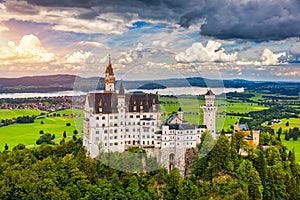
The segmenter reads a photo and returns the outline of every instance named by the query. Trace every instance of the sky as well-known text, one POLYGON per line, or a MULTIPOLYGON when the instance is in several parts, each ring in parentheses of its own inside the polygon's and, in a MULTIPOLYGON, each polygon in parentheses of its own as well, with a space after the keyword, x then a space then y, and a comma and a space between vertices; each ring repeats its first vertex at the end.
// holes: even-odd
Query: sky
POLYGON ((282 81, 299 81, 300 73, 300 11, 300 1, 296 0, 151 0, 63 0, 59 1, 47 0, 0 0, 0 77, 14 77, 59 74, 72 74, 84 77, 102 76, 108 63, 109 55, 117 78, 130 80, 174 78, 182 78, 199 76, 215 79, 234 79, 282 81))

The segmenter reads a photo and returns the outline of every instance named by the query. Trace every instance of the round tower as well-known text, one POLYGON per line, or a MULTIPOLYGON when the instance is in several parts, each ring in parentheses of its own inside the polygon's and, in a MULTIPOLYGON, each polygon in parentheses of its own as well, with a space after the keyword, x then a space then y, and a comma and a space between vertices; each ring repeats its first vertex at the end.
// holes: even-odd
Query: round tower
POLYGON ((205 105, 201 106, 202 111, 203 110, 204 115, 203 122, 205 126, 206 124, 207 129, 211 132, 214 137, 216 137, 216 114, 217 108, 218 107, 214 106, 215 94, 210 90, 209 89, 205 95, 205 105))

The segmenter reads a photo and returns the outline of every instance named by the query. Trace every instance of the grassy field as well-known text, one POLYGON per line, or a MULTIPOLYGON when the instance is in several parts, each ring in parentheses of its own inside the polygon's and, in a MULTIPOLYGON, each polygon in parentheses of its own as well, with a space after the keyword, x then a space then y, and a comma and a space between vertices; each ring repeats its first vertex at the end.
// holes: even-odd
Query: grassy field
MULTIPOLYGON (((63 136, 62 134, 65 130, 68 136, 72 136, 75 129, 77 129, 80 135, 82 132, 82 124, 83 114, 81 110, 63 110, 65 111, 60 111, 61 117, 47 117, 39 119, 36 119, 34 123, 28 124, 15 124, 3 127, 0 128, 0 151, 7 142, 10 149, 20 143, 26 145, 33 145, 40 136, 39 132, 42 130, 46 133, 56 134, 57 143, 63 136), (73 113, 73 112, 81 116, 73 118, 66 118, 62 116, 64 114, 69 114, 73 113), (66 126, 66 123, 71 123, 71 126, 66 126), (40 124, 42 120, 45 124, 40 124)), ((40 112, 38 110, 38 115, 40 112)), ((9 116, 9 114, 6 115, 9 116)))
MULTIPOLYGON (((161 106, 162 113, 166 113, 166 116, 161 118, 163 120, 169 115, 173 112, 177 111, 179 107, 182 107, 184 114, 184 119, 190 123, 195 124, 203 124, 203 112, 200 106, 205 104, 205 100, 198 100, 195 98, 183 98, 181 97, 177 99, 175 98, 169 98, 163 97, 159 99, 164 102, 161 106)), ((230 126, 239 121, 240 117, 225 115, 224 112, 229 113, 247 113, 251 111, 257 111, 265 109, 268 109, 268 107, 261 106, 255 103, 238 102, 232 103, 227 103, 226 100, 217 99, 215 104, 218 108, 217 112, 216 121, 217 130, 220 131, 223 129, 226 130, 230 129, 230 126)))
POLYGON ((22 109, 16 110, 4 109, 0 109, 0 122, 3 119, 8 119, 17 118, 19 116, 25 116, 40 115, 40 114, 42 111, 30 109, 22 109))
POLYGON ((281 140, 284 145, 288 148, 288 152, 289 150, 293 150, 294 149, 295 150, 295 154, 296 162, 300 164, 300 139, 299 139, 296 141, 295 142, 292 138, 288 141, 284 140, 284 136, 283 133, 281 136, 281 140))
MULTIPOLYGON (((282 130, 288 130, 290 130, 288 129, 295 127, 299 127, 300 129, 300 118, 292 118, 288 119, 284 118, 285 119, 279 119, 281 120, 281 124, 273 124, 268 127, 270 127, 275 130, 275 133, 281 126, 282 130), (289 126, 286 126, 286 123, 289 122, 289 126)), ((266 126, 267 126, 267 122, 266 122, 261 125, 266 126)))

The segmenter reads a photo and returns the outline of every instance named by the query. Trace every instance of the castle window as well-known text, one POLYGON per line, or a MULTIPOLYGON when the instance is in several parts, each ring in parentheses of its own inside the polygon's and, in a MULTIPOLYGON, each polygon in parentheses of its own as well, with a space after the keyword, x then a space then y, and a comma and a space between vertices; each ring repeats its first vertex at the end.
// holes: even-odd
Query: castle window
POLYGON ((121 144, 122 146, 122 141, 121 144))
POLYGON ((137 125, 140 125, 140 122, 137 122, 137 125))
POLYGON ((154 145, 154 141, 152 141, 152 145, 154 145))
POLYGON ((117 123, 114 123, 114 126, 117 126, 117 123))
POLYGON ((135 122, 133 122, 132 125, 135 125, 135 122))
POLYGON ((146 115, 143 115, 143 118, 146 118, 146 115))
POLYGON ((96 120, 99 120, 99 117, 96 117, 96 120))
POLYGON ((113 116, 110 116, 110 119, 113 119, 113 116))
POLYGON ((145 141, 143 141, 143 146, 145 143, 145 141))
POLYGON ((108 133, 108 131, 106 130, 104 130, 104 133, 108 133))
POLYGON ((117 129, 116 130, 115 128, 114 133, 117 133, 117 129))
POLYGON ((102 119, 103 121, 105 118, 105 116, 103 116, 102 119))
POLYGON ((114 139, 117 139, 117 136, 114 136, 114 139))
POLYGON ((123 125, 123 122, 120 122, 120 125, 123 125))
POLYGON ((104 140, 107 140, 107 136, 106 137, 105 135, 104 140))
POLYGON ((130 118, 133 118, 133 115, 130 115, 130 118))
POLYGON ((99 134, 99 131, 96 131, 96 134, 99 134))
POLYGON ((105 146, 107 146, 107 143, 105 143, 105 146))
POLYGON ((152 116, 154 115, 150 115, 150 118, 154 117, 152 116))
POLYGON ((140 115, 136 115, 136 118, 140 118, 140 115))
POLYGON ((95 141, 99 141, 99 137, 94 138, 97 140, 95 141))
POLYGON ((110 143, 110 146, 114 145, 112 144, 114 143, 110 143))
POLYGON ((119 136, 122 138, 123 138, 123 135, 119 136))
POLYGON ((111 129, 108 131, 111 133, 114 131, 111 129))
POLYGON ((105 127, 105 124, 102 124, 102 127, 105 127))
POLYGON ((134 132, 135 132, 135 129, 131 130, 134 132))
POLYGON ((129 129, 127 128, 124 130, 127 132, 129 132, 129 129))
POLYGON ((118 119, 118 116, 115 116, 114 119, 118 119))

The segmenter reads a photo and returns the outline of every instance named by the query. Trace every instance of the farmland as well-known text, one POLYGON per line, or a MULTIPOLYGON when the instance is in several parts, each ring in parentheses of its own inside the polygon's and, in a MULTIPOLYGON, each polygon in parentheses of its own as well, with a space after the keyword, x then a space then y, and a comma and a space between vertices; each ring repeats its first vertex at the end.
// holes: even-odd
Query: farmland
MULTIPOLYGON (((5 126, 0 128, 0 150, 7 143, 10 148, 15 146, 20 143, 26 145, 33 145, 40 136, 40 131, 42 130, 47 133, 55 134, 58 142, 63 137, 62 133, 66 130, 67 136, 73 135, 73 132, 76 128, 81 135, 82 131, 82 119, 83 115, 81 110, 72 110, 68 109, 63 111, 55 112, 58 114, 59 112, 60 116, 53 117, 53 113, 38 119, 36 119, 34 123, 24 124, 18 124, 16 123, 11 125, 5 126), (64 117, 63 114, 69 114, 73 113, 79 116, 72 118, 64 117), (66 126, 66 123, 70 123, 70 126, 66 126)), ((39 115, 42 111, 34 110, 1 110, 2 113, 6 114, 0 117, 7 118, 20 116, 32 114, 30 115, 39 115)))

